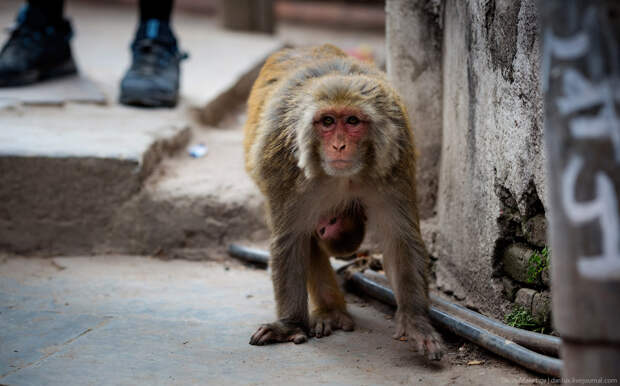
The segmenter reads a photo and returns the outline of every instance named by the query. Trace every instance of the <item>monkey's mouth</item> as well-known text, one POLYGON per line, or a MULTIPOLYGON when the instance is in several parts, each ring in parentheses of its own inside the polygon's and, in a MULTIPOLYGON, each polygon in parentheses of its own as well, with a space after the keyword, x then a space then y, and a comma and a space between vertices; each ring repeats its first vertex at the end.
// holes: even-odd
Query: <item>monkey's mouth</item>
POLYGON ((352 163, 352 161, 348 160, 332 160, 328 162, 331 164, 329 165, 336 169, 346 169, 350 167, 352 163))
POLYGON ((359 172, 361 166, 358 160, 354 159, 327 159, 322 162, 325 172, 329 175, 335 177, 348 177, 355 174, 359 172))

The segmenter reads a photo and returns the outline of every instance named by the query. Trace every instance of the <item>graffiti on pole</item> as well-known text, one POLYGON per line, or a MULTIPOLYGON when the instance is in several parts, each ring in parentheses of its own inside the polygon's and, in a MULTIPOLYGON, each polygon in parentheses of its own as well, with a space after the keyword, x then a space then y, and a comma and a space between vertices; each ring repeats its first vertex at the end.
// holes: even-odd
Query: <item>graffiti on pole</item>
MULTIPOLYGON (((585 11, 581 29, 570 36, 557 37, 549 27, 544 34, 545 46, 543 56, 543 88, 547 91, 552 70, 552 60, 557 59, 568 63, 561 74, 561 94, 554 102, 560 115, 568 120, 569 135, 573 144, 583 141, 607 141, 612 145, 613 153, 614 173, 620 172, 620 120, 616 110, 620 102, 620 59, 618 46, 606 17, 598 13, 595 8, 591 7, 585 11), (587 71, 581 72, 576 66, 571 66, 571 61, 584 62, 587 71), (604 61, 604 54, 608 59, 607 71, 604 61)), ((578 272, 583 276, 595 280, 620 280, 620 221, 618 209, 618 197, 608 170, 597 170, 596 165, 590 165, 590 170, 594 167, 595 197, 588 201, 578 201, 575 195, 579 173, 583 170, 587 158, 573 149, 561 175, 561 196, 562 206, 567 217, 574 226, 582 226, 591 221, 597 221, 601 231, 601 254, 593 256, 579 256, 577 263, 578 272)))

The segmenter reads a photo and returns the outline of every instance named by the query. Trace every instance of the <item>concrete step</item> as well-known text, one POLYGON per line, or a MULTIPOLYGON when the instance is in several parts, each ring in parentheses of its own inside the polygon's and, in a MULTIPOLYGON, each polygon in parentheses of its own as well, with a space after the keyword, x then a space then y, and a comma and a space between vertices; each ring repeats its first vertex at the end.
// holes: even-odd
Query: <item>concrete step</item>
POLYGON ((109 225, 117 208, 141 190, 143 183, 163 157, 186 145, 190 137, 189 126, 179 110, 146 112, 118 106, 109 107, 69 104, 62 107, 26 107, 0 111, 0 245, 4 249, 21 253, 36 251, 44 253, 87 252, 105 239, 105 230, 109 225))
POLYGON ((145 254, 194 260, 206 259, 215 260, 222 256, 226 245, 231 242, 241 242, 260 243, 268 238, 264 218, 262 197, 244 170, 242 122, 244 118, 243 114, 238 114, 233 121, 217 129, 195 128, 190 144, 204 144, 209 152, 202 158, 191 158, 187 151, 179 152, 175 156, 165 159, 145 184, 143 189, 117 210, 106 248, 98 252, 145 254))

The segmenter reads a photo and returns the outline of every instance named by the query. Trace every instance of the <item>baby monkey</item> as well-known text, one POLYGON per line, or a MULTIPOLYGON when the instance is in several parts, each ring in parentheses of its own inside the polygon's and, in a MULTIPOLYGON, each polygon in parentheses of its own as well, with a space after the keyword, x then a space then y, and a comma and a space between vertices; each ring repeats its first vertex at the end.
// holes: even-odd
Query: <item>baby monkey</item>
POLYGON ((338 215, 321 218, 315 229, 315 235, 318 245, 328 256, 343 257, 348 257, 357 251, 364 239, 366 217, 361 206, 357 202, 352 202, 351 205, 338 215))
POLYGON ((397 301, 395 338, 406 336, 430 359, 439 360, 442 355, 441 341, 429 320, 428 271, 428 255, 420 234, 416 201, 414 140, 405 109, 399 97, 379 70, 349 57, 333 45, 303 49, 286 49, 272 55, 263 67, 250 93, 244 143, 246 168, 266 198, 268 221, 272 234, 270 250, 273 285, 277 309, 277 321, 260 326, 250 339, 252 345, 291 341, 297 343, 305 342, 308 336, 323 337, 337 329, 352 330, 354 326, 329 261, 329 256, 344 256, 355 252, 362 243, 367 227, 377 234, 384 257, 384 267, 397 301))

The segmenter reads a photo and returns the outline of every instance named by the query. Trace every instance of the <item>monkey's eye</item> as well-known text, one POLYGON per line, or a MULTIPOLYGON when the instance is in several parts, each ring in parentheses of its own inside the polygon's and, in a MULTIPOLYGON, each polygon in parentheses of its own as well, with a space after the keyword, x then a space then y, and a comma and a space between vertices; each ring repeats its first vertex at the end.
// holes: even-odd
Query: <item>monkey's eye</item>
POLYGON ((322 118, 322 123, 324 126, 328 126, 332 125, 335 121, 333 117, 329 116, 326 116, 322 118))
POLYGON ((353 125, 357 125, 360 121, 356 116, 351 116, 347 118, 347 124, 353 125))

